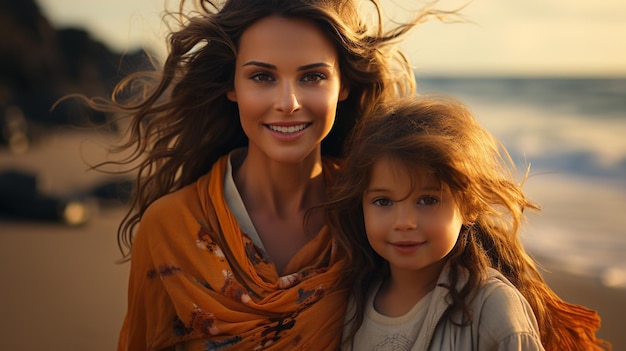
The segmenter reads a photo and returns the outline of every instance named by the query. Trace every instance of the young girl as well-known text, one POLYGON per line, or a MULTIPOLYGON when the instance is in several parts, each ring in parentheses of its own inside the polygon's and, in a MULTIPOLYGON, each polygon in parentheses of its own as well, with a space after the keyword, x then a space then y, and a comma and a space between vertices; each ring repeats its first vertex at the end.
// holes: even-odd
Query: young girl
POLYGON ((347 254, 346 268, 350 277, 352 301, 346 319, 344 349, 363 350, 562 350, 598 350, 604 343, 594 337, 599 325, 597 313, 580 306, 568 304, 557 297, 542 279, 533 261, 523 249, 517 234, 525 210, 538 210, 537 206, 528 200, 512 176, 513 164, 503 146, 481 127, 461 104, 451 99, 423 97, 416 100, 404 100, 378 108, 371 117, 364 118, 351 139, 348 157, 343 165, 327 212, 330 228, 347 254))
MULTIPOLYGON (((169 53, 161 71, 133 75, 119 85, 113 102, 90 101, 93 108, 130 115, 129 142, 121 147, 135 152, 124 164, 139 163, 136 190, 130 211, 122 224, 118 239, 122 249, 133 247, 127 313, 119 341, 119 350, 283 350, 294 349, 335 350, 339 345, 347 292, 340 275, 343 257, 336 254, 321 211, 308 211, 326 200, 326 184, 333 179, 344 140, 358 118, 386 99, 414 93, 414 76, 404 57, 391 46, 413 26, 431 15, 427 10, 413 21, 385 34, 380 26, 367 27, 352 0, 206 0, 197 2, 198 8, 183 16, 181 27, 169 35, 169 53), (389 63, 398 62, 400 70, 389 63)), ((378 1, 370 2, 380 18, 378 1)))

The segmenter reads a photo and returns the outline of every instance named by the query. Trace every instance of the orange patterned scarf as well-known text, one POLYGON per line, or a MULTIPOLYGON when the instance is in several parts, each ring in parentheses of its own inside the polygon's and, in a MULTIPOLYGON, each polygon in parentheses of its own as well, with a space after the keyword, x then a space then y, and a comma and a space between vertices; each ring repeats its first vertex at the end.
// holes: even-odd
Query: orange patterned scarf
MULTIPOLYGON (((127 315, 119 339, 119 350, 161 350, 175 347, 186 350, 336 350, 339 344, 347 295, 347 289, 337 287, 343 258, 334 251, 330 234, 325 228, 294 257, 285 270, 291 274, 280 277, 262 249, 258 248, 247 235, 243 234, 224 200, 224 173, 228 159, 224 156, 214 165, 212 171, 193 184, 158 200, 145 212, 133 244, 127 315)), ((334 165, 329 163, 324 165, 327 173, 335 169, 334 165)))

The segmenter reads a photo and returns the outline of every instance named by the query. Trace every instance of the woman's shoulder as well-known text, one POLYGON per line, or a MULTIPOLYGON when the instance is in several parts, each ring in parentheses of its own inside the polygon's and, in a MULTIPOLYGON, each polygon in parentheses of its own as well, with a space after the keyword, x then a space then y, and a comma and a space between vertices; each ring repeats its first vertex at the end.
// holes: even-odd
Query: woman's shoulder
POLYGON ((146 210, 145 215, 157 216, 185 206, 196 194, 195 186, 197 181, 182 188, 169 193, 160 197, 150 204, 146 210))
POLYGON ((202 175, 193 182, 181 188, 171 192, 157 199, 148 206, 142 216, 141 221, 142 225, 148 223, 164 226, 179 225, 183 223, 192 223, 196 224, 200 221, 204 222, 207 216, 210 216, 213 212, 213 202, 223 203, 223 191, 215 190, 223 186, 223 179, 227 155, 217 161, 213 166, 210 171, 202 175))
POLYGON ((178 190, 174 191, 159 198, 149 205, 140 220, 133 246, 152 247, 158 246, 163 242, 168 242, 167 246, 172 248, 177 245, 174 242, 184 243, 180 247, 187 247, 187 241, 188 237, 193 236, 198 232, 200 225, 204 217, 204 211, 197 190, 197 181, 178 190), (183 242, 178 239, 184 238, 183 242))
POLYGON ((148 206, 142 217, 142 221, 147 220, 153 220, 160 221, 168 218, 171 219, 191 211, 193 212, 201 207, 201 203, 199 185, 207 175, 204 175, 194 182, 167 194, 157 199, 148 206))

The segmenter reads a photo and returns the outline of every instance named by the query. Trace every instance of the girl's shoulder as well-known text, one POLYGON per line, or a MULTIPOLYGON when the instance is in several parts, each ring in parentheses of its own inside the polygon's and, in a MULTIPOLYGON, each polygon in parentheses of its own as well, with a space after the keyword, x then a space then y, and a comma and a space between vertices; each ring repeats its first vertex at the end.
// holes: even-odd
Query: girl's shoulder
POLYGON ((495 342, 525 345, 522 349, 527 350, 542 350, 537 322, 533 311, 530 305, 521 293, 506 277, 496 270, 489 269, 487 277, 478 292, 473 302, 473 312, 478 320, 481 329, 480 333, 489 335, 495 342))
POLYGON ((535 317, 527 301, 518 289, 500 272, 492 268, 488 268, 485 279, 483 281, 476 295, 479 300, 484 304, 484 307, 488 307, 505 311, 512 309, 521 309, 520 312, 529 313, 535 317))

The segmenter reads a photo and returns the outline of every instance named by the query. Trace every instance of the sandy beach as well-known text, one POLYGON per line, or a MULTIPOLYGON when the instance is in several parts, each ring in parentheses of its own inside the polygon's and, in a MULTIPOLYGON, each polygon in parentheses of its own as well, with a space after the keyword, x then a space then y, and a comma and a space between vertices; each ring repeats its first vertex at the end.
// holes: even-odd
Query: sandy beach
POLYGON ((597 336, 611 342, 615 351, 622 351, 626 350, 626 336, 621 320, 626 312, 626 290, 603 286, 600 282, 594 279, 575 275, 554 269, 551 272, 543 274, 546 280, 552 288, 560 297, 569 302, 582 305, 597 311, 601 318, 602 324, 597 336))
POLYGON ((125 310, 126 300, 126 287, 129 265, 115 263, 120 256, 117 250, 115 238, 116 225, 123 212, 117 209, 101 213, 84 227, 72 229, 60 224, 0 222, 0 279, 3 285, 0 302, 3 317, 0 323, 0 350, 64 350, 81 351, 115 350, 117 336, 125 310))
MULTIPOLYGON (((129 263, 118 264, 121 255, 117 247, 116 231, 125 209, 120 205, 94 208, 89 221, 82 226, 74 227, 59 223, 0 220, 0 280, 2 284, 0 305, 3 315, 0 325, 0 350, 62 350, 83 351, 114 350, 125 311, 129 263)), ((59 196, 81 192, 110 178, 111 176, 88 170, 86 162, 105 161, 106 154, 102 146, 115 140, 109 135, 86 134, 73 131, 61 131, 47 136, 25 154, 15 155, 4 149, 0 149, 0 170, 17 169, 35 173, 44 193, 59 196)))
MULTIPOLYGON (((59 223, 30 222, 10 220, 0 220, 0 280, 2 284, 0 306, 3 316, 0 322, 0 350, 102 351, 115 349, 118 333, 125 311, 126 287, 129 265, 116 263, 120 256, 116 240, 117 226, 124 213, 124 206, 101 207, 84 226, 72 227, 59 223)), ((51 135, 23 155, 10 154, 6 149, 0 149, 0 169, 19 168, 35 172, 42 177, 47 192, 62 194, 90 187, 108 176, 87 170, 83 158, 95 162, 107 157, 101 146, 111 141, 105 136, 66 131, 51 135)), ((546 279, 557 293, 566 300, 597 310, 602 318, 602 327, 598 335, 612 342, 615 350, 626 350, 626 336, 619 318, 626 314, 626 290, 603 286, 598 279, 576 276, 550 266, 551 272, 545 274, 546 279)))

